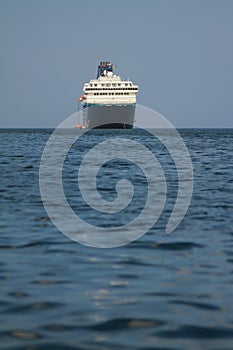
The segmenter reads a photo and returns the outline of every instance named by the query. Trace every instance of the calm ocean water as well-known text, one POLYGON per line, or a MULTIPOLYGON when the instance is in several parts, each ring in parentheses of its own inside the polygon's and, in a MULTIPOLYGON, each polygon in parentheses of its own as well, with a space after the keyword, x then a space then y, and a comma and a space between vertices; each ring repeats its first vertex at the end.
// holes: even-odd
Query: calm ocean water
MULTIPOLYGON (((180 226, 171 234, 163 233, 177 194, 177 177, 175 165, 162 145, 153 141, 145 132, 124 130, 115 132, 95 130, 83 138, 80 145, 75 144, 69 153, 64 167, 63 182, 66 195, 73 209, 79 211, 84 219, 97 226, 108 226, 112 219, 112 215, 104 217, 93 212, 82 203, 76 193, 76 158, 81 157, 94 145, 112 136, 133 138, 142 142, 156 153, 166 173, 168 193, 164 211, 154 228, 136 242, 115 249, 95 249, 81 245, 68 239, 53 226, 44 209, 40 197, 38 173, 41 155, 52 130, 0 130, 1 147, 0 152, 1 181, 0 186, 0 330, 0 348, 10 350, 108 350, 112 349, 137 350, 172 350, 233 349, 233 143, 233 129, 179 130, 191 155, 194 169, 194 191, 190 207, 180 226)), ((97 181, 103 196, 107 199, 114 199, 117 174, 131 180, 135 187, 135 216, 142 205, 147 188, 139 169, 132 164, 120 160, 108 164, 101 170, 97 181)), ((117 217, 117 222, 125 223, 132 218, 132 212, 117 217)))

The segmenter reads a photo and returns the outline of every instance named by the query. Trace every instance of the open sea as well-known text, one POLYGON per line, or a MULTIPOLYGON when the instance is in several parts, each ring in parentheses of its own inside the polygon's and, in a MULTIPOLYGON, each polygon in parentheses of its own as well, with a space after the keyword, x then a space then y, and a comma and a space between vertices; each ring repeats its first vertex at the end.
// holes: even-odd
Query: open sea
POLYGON ((141 142, 155 153, 165 172, 167 184, 167 196, 164 209, 157 223, 141 238, 129 244, 109 249, 101 249, 85 246, 71 240, 61 233, 52 223, 45 210, 41 199, 39 185, 39 166, 44 147, 52 131, 48 129, 0 129, 0 346, 1 350, 199 350, 233 350, 233 129, 182 129, 178 130, 184 141, 192 159, 194 175, 194 187, 191 203, 186 215, 179 226, 170 234, 165 233, 165 228, 177 196, 178 178, 175 164, 166 148, 142 130, 93 130, 82 137, 80 142, 73 145, 64 162, 63 181, 64 192, 74 212, 80 214, 84 220, 97 227, 109 227, 133 220, 145 202, 147 186, 140 169, 132 163, 119 159, 103 166, 98 175, 97 182, 101 195, 107 200, 115 200, 117 177, 129 179, 135 188, 134 204, 135 208, 116 215, 99 213, 86 206, 77 187, 77 164, 93 146, 111 137, 130 138, 141 142))

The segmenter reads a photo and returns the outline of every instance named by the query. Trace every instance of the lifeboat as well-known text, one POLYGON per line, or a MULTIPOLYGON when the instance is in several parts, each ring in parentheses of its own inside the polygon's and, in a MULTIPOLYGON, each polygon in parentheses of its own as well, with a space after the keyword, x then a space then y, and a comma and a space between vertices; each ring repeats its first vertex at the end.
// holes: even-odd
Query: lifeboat
POLYGON ((86 99, 86 95, 85 94, 81 95, 78 99, 78 102, 80 102, 86 99))
POLYGON ((82 129, 84 127, 79 123, 78 122, 75 126, 75 128, 82 129))

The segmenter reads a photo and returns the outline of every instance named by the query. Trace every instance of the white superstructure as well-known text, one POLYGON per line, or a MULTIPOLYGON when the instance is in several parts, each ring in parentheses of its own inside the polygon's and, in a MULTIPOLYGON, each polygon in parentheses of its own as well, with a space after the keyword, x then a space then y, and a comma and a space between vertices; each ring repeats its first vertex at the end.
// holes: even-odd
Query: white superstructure
MULTIPOLYGON (((136 95, 138 91, 138 86, 129 81, 122 80, 120 76, 110 75, 101 76, 97 79, 90 80, 90 82, 85 84, 83 90, 84 94, 86 97, 86 103, 93 104, 129 104, 136 103, 136 95)), ((107 73, 112 73, 111 71, 107 73)))

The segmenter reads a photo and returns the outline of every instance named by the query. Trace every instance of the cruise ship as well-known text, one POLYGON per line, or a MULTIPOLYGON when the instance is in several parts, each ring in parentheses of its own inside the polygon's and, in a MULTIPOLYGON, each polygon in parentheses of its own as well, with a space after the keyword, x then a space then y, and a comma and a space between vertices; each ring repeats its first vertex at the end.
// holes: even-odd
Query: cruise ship
POLYGON ((80 128, 125 129, 129 129, 133 128, 136 103, 136 97, 138 90, 138 86, 134 84, 129 80, 125 80, 114 74, 114 70, 115 66, 109 62, 101 62, 98 66, 97 77, 84 84, 83 93, 78 99, 78 121, 76 127, 80 128))

